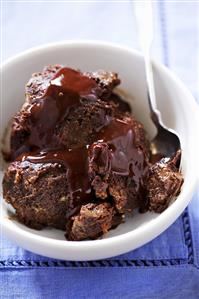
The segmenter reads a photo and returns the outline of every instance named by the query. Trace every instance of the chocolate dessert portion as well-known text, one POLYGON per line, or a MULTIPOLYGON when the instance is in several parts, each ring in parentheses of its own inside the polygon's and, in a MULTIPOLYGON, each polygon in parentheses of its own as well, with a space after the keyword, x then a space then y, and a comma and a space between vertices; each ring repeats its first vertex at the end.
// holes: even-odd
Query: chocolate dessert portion
POLYGON ((22 161, 15 161, 10 164, 5 174, 3 182, 3 190, 6 201, 14 207, 16 211, 16 215, 18 220, 28 226, 36 229, 40 229, 46 226, 51 226, 60 229, 65 229, 66 221, 66 217, 67 199, 66 195, 68 191, 67 176, 65 169, 61 164, 53 163, 31 163, 28 161, 20 162, 22 161))
POLYGON ((86 239, 95 239, 99 237, 103 234, 108 232, 108 230, 115 227, 122 222, 122 217, 110 203, 106 202, 100 204, 90 203, 82 206, 80 210, 79 214, 71 218, 71 224, 70 222, 66 231, 66 238, 70 240, 76 240, 78 241, 86 239))
POLYGON ((179 195, 183 181, 183 177, 179 169, 179 165, 181 154, 179 150, 173 157, 169 158, 163 158, 157 162, 149 168, 148 177, 146 184, 146 195, 148 203, 148 207, 150 211, 154 211, 155 212, 160 213, 165 210, 168 206, 170 202, 174 197, 179 195))
POLYGON ((95 72, 92 78, 92 73, 86 74, 85 75, 77 71, 67 68, 62 68, 58 65, 45 68, 42 73, 34 73, 26 87, 26 101, 19 113, 17 113, 12 124, 11 143, 11 156, 13 160, 21 153, 45 148, 47 145, 51 148, 57 148, 61 147, 70 148, 75 148, 89 144, 96 140, 96 134, 101 128, 109 123, 115 114, 120 114, 120 109, 122 106, 122 113, 130 111, 130 107, 117 96, 111 93, 112 88, 118 85, 120 81, 117 75, 111 72, 106 72, 102 73, 107 77, 100 80, 102 74, 96 80, 97 72, 95 72), (108 98, 108 94, 111 99, 109 102, 108 98))
POLYGON ((4 176, 3 183, 3 192, 5 200, 15 208, 18 220, 28 226, 38 229, 48 226, 66 230, 66 238, 70 240, 80 240, 97 238, 116 226, 124 220, 125 215, 137 208, 142 210, 147 209, 160 212, 168 205, 172 197, 178 194, 183 180, 177 168, 176 159, 157 162, 152 166, 149 161, 150 156, 149 145, 143 125, 132 116, 130 107, 127 103, 114 93, 114 89, 120 82, 117 73, 102 71, 84 73, 58 65, 45 67, 42 72, 33 74, 26 87, 26 101, 13 120, 11 133, 10 150, 11 162, 4 176), (168 176, 172 185, 171 192, 166 196, 169 184, 163 183, 168 176), (165 196, 159 197, 156 193, 158 188, 162 189, 165 196))

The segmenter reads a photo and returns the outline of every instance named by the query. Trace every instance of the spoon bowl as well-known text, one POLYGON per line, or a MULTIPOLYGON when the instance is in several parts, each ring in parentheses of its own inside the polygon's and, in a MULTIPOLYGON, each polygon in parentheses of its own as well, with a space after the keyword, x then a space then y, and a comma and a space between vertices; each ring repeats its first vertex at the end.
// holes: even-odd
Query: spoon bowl
POLYGON ((134 2, 135 8, 136 16, 138 31, 138 35, 140 43, 141 48, 144 55, 145 67, 147 85, 148 93, 148 100, 150 111, 151 118, 157 129, 157 134, 151 142, 151 151, 153 155, 161 155, 165 157, 170 157, 174 155, 177 151, 181 150, 181 144, 180 139, 177 133, 173 130, 169 128, 163 123, 160 111, 157 109, 155 87, 154 88, 153 70, 150 55, 150 50, 153 39, 153 20, 152 1, 149 0, 141 2, 134 2))

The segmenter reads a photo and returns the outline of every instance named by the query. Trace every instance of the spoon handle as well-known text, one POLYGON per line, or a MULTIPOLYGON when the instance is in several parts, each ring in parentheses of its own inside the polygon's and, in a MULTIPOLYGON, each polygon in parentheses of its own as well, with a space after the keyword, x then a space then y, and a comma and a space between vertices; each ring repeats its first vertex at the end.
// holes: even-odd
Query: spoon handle
POLYGON ((145 0, 147 1, 134 2, 135 15, 136 17, 138 33, 138 37, 141 48, 144 55, 145 68, 147 84, 148 92, 148 96, 149 104, 151 112, 151 115, 154 121, 155 122, 159 121, 159 112, 157 109, 155 92, 153 74, 152 65, 150 55, 150 50, 153 39, 153 19, 152 4, 151 0, 145 0))

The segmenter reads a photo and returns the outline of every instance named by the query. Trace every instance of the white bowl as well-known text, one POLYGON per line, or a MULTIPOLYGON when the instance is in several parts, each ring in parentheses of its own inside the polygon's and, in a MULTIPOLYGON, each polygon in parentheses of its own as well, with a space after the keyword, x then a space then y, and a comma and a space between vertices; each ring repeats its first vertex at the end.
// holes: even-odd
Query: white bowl
MULTIPOLYGON (((199 128, 198 117, 198 107, 192 96, 183 84, 168 70, 168 69, 157 63, 153 64, 158 107, 162 113, 163 120, 167 126, 177 131, 181 137, 183 153, 182 158, 182 168, 185 180, 180 195, 162 214, 148 213, 142 214, 136 213, 117 228, 109 232, 102 240, 74 242, 65 240, 63 232, 53 229, 45 229, 41 231, 30 229, 9 217, 9 208, 2 199, 2 211, 1 224, 7 236, 19 245, 26 249, 45 256, 62 259, 75 260, 89 260, 105 258, 121 254, 134 249, 150 241, 161 233, 176 220, 188 204, 191 199, 197 183, 198 159, 198 141, 195 135, 199 128)), ((10 59, 2 65, 3 91, 2 112, 0 135, 2 135, 10 119, 20 107, 24 100, 24 86, 33 72, 40 71, 45 65, 57 63, 84 70, 94 70, 99 69, 112 70, 118 72, 122 80, 121 86, 128 96, 128 100, 132 105, 134 115, 143 122, 150 137, 154 136, 154 128, 150 120, 147 102, 143 59, 140 54, 133 50, 111 44, 98 42, 76 42, 72 41, 47 45, 27 51, 10 59)))

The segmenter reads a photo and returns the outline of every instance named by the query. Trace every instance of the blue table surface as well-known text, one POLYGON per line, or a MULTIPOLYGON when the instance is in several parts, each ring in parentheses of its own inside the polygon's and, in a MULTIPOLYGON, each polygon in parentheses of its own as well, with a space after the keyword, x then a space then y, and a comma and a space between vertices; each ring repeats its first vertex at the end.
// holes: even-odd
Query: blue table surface
MULTIPOLYGON (((199 192, 196 192, 189 206, 171 227, 153 241, 138 249, 123 255, 100 261, 82 262, 75 262, 54 260, 36 255, 26 251, 12 243, 2 234, 1 239, 0 264, 0 298, 87 298, 142 298, 146 299, 161 298, 182 298, 191 299, 199 298, 199 192)), ((2 3, 2 56, 3 60, 30 47, 49 42, 72 39, 92 39, 109 41, 126 45, 131 47, 138 48, 135 21, 132 1, 82 1, 11 1, 4 1, 2 3)), ((166 65, 184 81, 196 99, 198 98, 197 81, 198 22, 199 2, 163 1, 156 1, 153 3, 154 9, 155 37, 152 52, 153 57, 166 65)))

